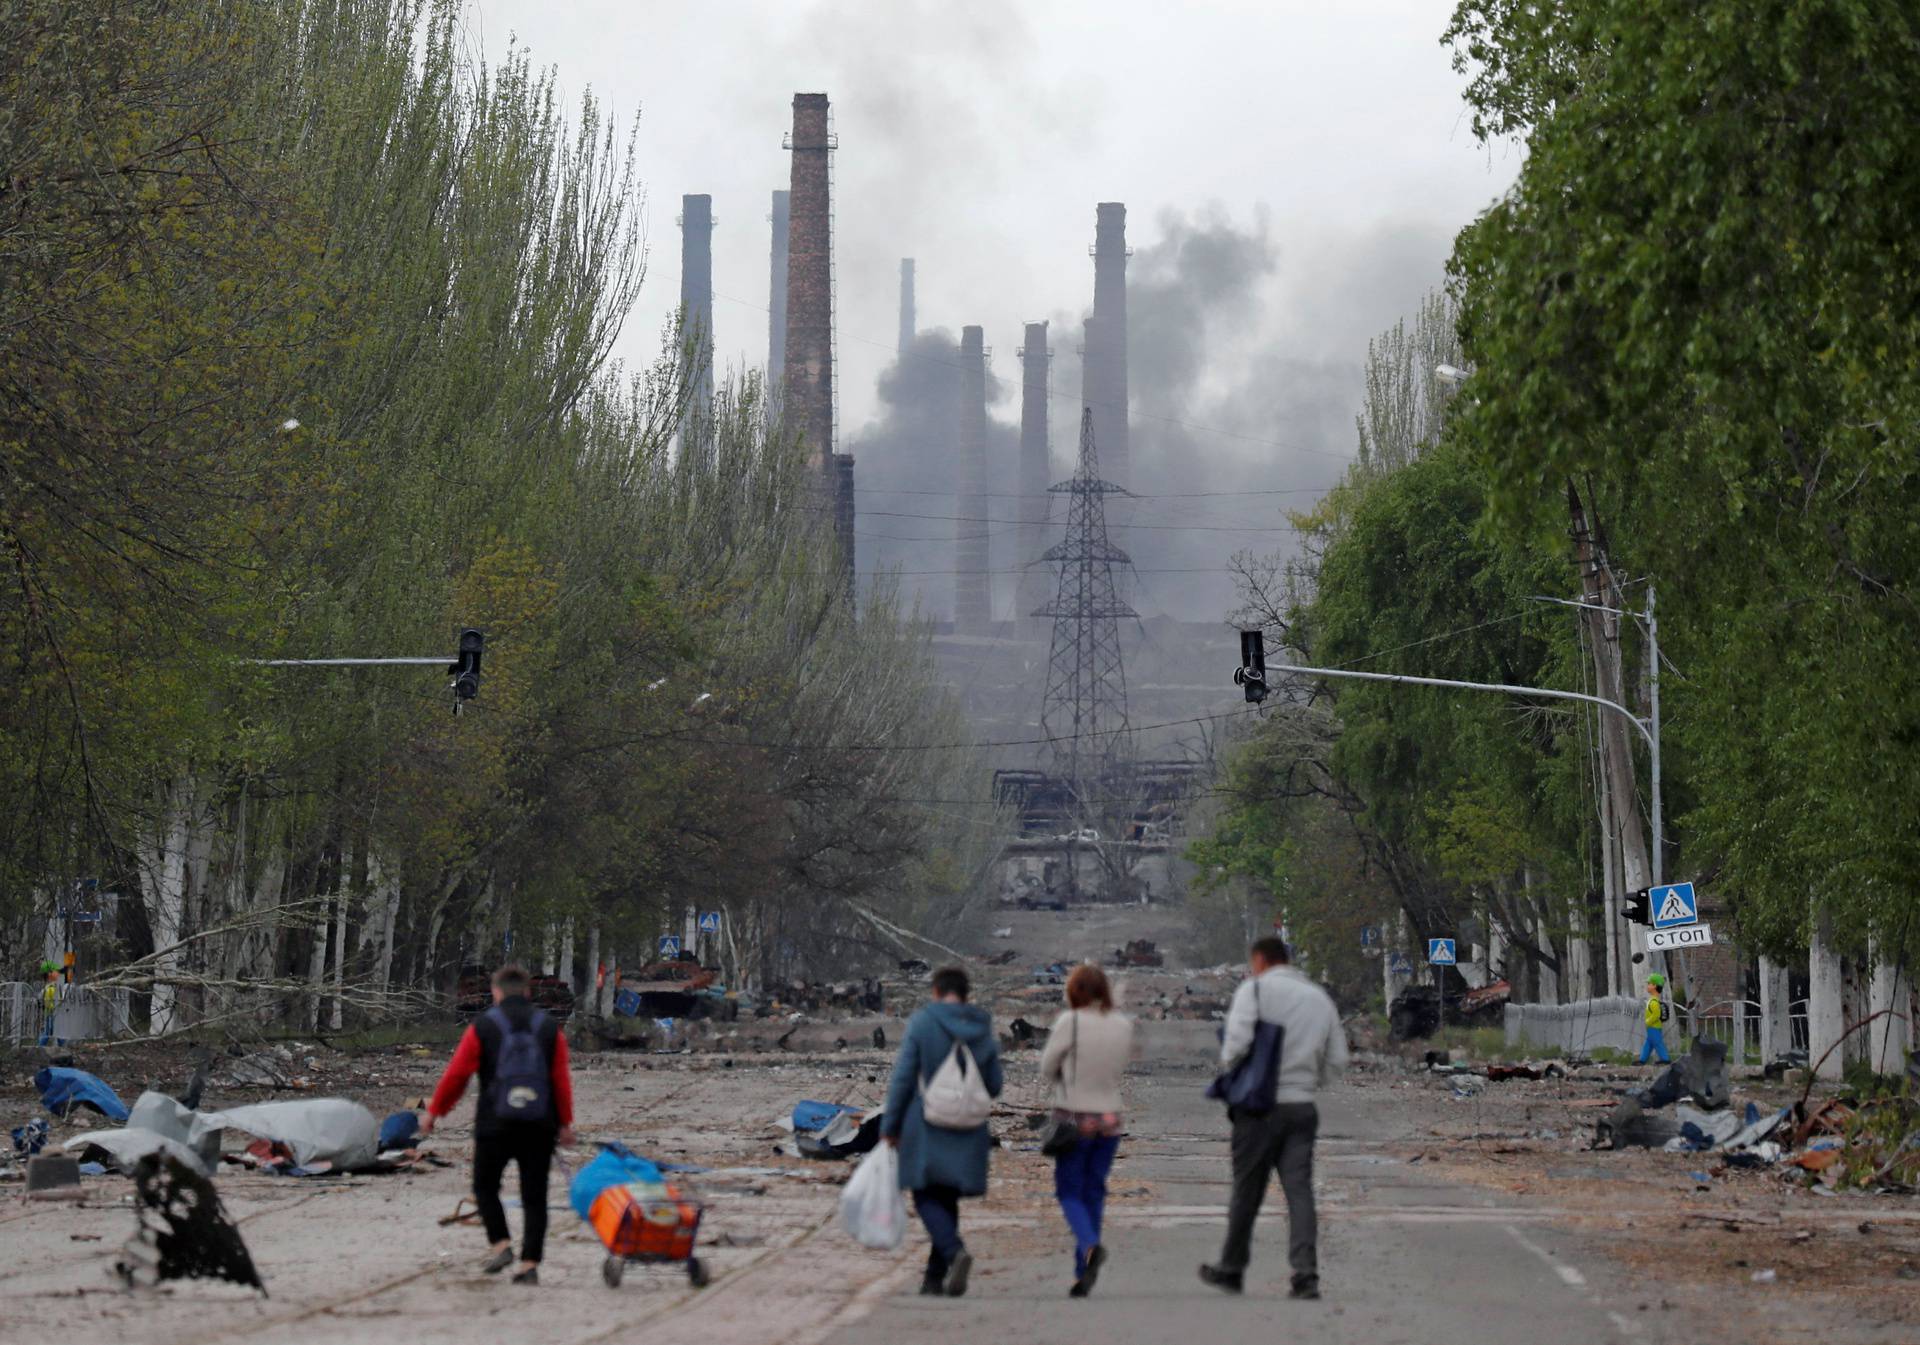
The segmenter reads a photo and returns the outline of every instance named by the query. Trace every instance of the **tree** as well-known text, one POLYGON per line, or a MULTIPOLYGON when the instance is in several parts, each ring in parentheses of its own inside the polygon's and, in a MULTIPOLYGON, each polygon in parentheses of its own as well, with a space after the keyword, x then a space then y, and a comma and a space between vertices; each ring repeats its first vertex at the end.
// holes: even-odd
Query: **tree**
POLYGON ((1507 535, 1540 543, 1568 478, 1592 487, 1611 522, 1617 559, 1659 578, 1667 649, 1681 677, 1671 684, 1669 760, 1689 763, 1697 803, 1672 828, 1691 865, 1736 898, 1741 933, 1777 951, 1805 942, 1814 907, 1826 909, 1844 942, 1913 954, 1920 934, 1911 899, 1920 850, 1903 805, 1920 786, 1915 741, 1920 672, 1910 655, 1920 634, 1920 462, 1911 450, 1920 395, 1920 327, 1913 315, 1920 135, 1906 111, 1920 67, 1920 26, 1908 12, 1847 0, 1651 5, 1606 1, 1579 5, 1461 4, 1449 32, 1483 138, 1525 136, 1527 161, 1513 190, 1459 237, 1452 265, 1475 375, 1458 423, 1507 535))

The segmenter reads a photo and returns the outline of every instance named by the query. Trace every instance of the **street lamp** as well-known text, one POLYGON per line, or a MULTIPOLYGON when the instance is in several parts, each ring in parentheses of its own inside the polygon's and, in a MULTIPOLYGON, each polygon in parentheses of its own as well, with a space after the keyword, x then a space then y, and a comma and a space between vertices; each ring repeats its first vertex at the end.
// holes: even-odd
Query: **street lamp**
POLYGON ((1432 372, 1434 377, 1440 381, 1447 384, 1457 386, 1465 382, 1470 376, 1471 371, 1462 369, 1447 363, 1442 363, 1435 366, 1432 372))

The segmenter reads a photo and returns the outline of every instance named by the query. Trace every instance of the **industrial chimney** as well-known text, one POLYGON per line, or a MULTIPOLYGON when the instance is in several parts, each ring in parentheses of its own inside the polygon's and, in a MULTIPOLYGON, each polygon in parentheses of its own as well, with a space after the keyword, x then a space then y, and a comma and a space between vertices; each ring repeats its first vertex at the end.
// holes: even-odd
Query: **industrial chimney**
POLYGON ((787 290, 783 404, 788 423, 800 432, 819 486, 819 500, 834 525, 849 599, 853 596, 855 568, 854 541, 855 495, 853 457, 835 452, 833 314, 834 289, 831 229, 831 155, 838 142, 831 128, 829 99, 825 93, 797 93, 793 100, 793 125, 785 145, 792 153, 787 232, 787 290))
POLYGON ((1125 487, 1131 483, 1131 469, 1127 414, 1129 392, 1126 275, 1129 252, 1125 240, 1125 204, 1109 202, 1096 205, 1096 240, 1091 250, 1095 264, 1094 313, 1099 322, 1099 344, 1089 341, 1087 359, 1097 369, 1097 398, 1092 400, 1094 437, 1103 478, 1125 487))
POLYGON ((683 195, 680 222, 683 234, 680 303, 682 327, 682 356, 689 362, 688 379, 690 398, 682 424, 683 444, 688 423, 706 420, 711 412, 713 385, 712 229, 713 223, 711 195, 683 195))
POLYGON ((899 329, 898 351, 902 356, 909 351, 913 343, 916 329, 915 298, 915 261, 911 257, 900 261, 899 329))
POLYGON ((1049 600, 1051 586, 1046 567, 1038 563, 1048 544, 1046 538, 1052 478, 1049 456, 1049 369, 1052 353, 1048 343, 1048 322, 1026 323, 1019 355, 1022 371, 1022 394, 1017 516, 1021 521, 1015 555, 1022 568, 1017 582, 1015 615, 1018 627, 1028 638, 1049 639, 1051 623, 1032 614, 1049 600))
POLYGON ((987 483, 985 355, 981 326, 963 327, 960 356, 961 380, 958 432, 958 467, 959 489, 956 513, 956 583, 955 622, 957 632, 964 635, 990 634, 992 620, 987 483))
POLYGON ((788 274, 788 231, 790 192, 776 189, 771 194, 771 208, 768 217, 771 227, 771 262, 769 316, 769 356, 766 373, 770 393, 777 394, 784 377, 788 274))
POLYGON ((829 463, 834 446, 833 405, 833 284, 831 247, 830 156, 834 143, 829 126, 829 102, 825 93, 799 93, 792 99, 793 127, 785 145, 792 154, 788 226, 784 404, 791 424, 805 439, 808 459, 828 486, 834 476, 829 463))

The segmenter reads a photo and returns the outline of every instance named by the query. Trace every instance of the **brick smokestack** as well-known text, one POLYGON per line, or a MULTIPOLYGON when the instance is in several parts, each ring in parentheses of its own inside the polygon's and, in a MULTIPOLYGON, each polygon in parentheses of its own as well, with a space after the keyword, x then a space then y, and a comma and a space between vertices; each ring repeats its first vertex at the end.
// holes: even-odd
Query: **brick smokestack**
POLYGON ((915 296, 915 259, 907 258, 900 261, 900 287, 898 352, 903 355, 910 350, 914 340, 916 329, 915 296))
POLYGON ((1129 253, 1125 239, 1125 206, 1121 203, 1099 203, 1096 214, 1094 313, 1100 324, 1098 345, 1089 340, 1088 361, 1097 368, 1097 398, 1092 401, 1095 442, 1103 478, 1125 487, 1131 483, 1131 466, 1127 416, 1128 398, 1128 352, 1126 276, 1129 253))
POLYGON ((1049 367, 1052 353, 1048 343, 1048 322, 1026 323, 1020 352, 1022 373, 1022 394, 1017 516, 1021 521, 1015 562, 1023 567, 1017 584, 1016 619, 1019 629, 1030 638, 1047 638, 1048 622, 1031 614, 1049 598, 1048 569, 1037 562, 1047 548, 1046 527, 1049 517, 1051 470, 1049 458, 1049 367))
POLYGON ((790 192, 776 189, 771 194, 771 208, 768 218, 771 225, 769 329, 769 354, 766 373, 769 391, 776 394, 784 378, 788 274, 788 231, 790 192))
POLYGON ((829 100, 825 93, 800 93, 793 96, 793 125, 787 143, 791 156, 787 259, 786 337, 784 355, 784 404, 791 426, 805 438, 808 460, 820 475, 829 499, 833 495, 830 457, 834 448, 833 401, 833 286, 831 244, 830 163, 833 140, 829 125, 829 100))
POLYGON ((959 634, 982 635, 990 633, 992 619, 987 483, 985 353, 981 326, 963 327, 960 356, 961 382, 958 427, 959 488, 956 529, 956 582, 955 625, 959 634))
POLYGON ((686 420, 704 419, 710 415, 713 390, 713 367, 712 231, 713 223, 711 195, 683 195, 680 221, 683 235, 680 298, 683 352, 690 365, 690 400, 686 420))

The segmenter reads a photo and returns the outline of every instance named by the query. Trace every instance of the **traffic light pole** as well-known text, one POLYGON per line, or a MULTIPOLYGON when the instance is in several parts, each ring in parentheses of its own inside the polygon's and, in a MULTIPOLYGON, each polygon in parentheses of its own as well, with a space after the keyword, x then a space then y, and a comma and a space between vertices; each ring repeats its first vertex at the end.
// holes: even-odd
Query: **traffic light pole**
POLYGON ((394 657, 363 658, 359 657, 336 657, 297 659, 254 659, 245 661, 256 666, 275 667, 435 666, 445 666, 454 679, 450 685, 454 695, 454 713, 458 716, 464 702, 474 699, 478 692, 485 634, 473 627, 461 631, 458 654, 451 656, 394 657))
POLYGON ((1661 790, 1660 724, 1658 694, 1658 653, 1651 634, 1652 594, 1649 589, 1648 614, 1653 665, 1650 717, 1643 719, 1619 703, 1587 693, 1510 684, 1496 684, 1345 669, 1316 668, 1293 664, 1273 666, 1265 670, 1267 678, 1286 674, 1441 687, 1519 696, 1528 698, 1576 701, 1596 705, 1624 717, 1647 742, 1651 761, 1651 792, 1650 805, 1653 852, 1650 861, 1654 885, 1663 882, 1663 867, 1660 852, 1663 834, 1661 790))

